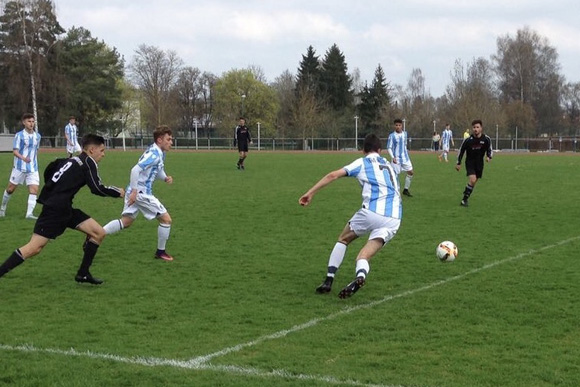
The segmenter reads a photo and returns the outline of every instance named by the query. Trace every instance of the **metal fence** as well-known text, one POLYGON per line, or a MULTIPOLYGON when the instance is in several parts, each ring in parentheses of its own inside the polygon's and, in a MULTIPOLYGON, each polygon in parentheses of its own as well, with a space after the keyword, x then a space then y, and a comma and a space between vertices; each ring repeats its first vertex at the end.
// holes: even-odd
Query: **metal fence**
MULTIPOLYGON (((279 151, 307 151, 311 150, 332 151, 352 151, 362 148, 363 139, 347 138, 256 138, 249 149, 256 150, 279 151)), ((577 137, 561 137, 553 138, 543 137, 541 138, 492 138, 493 147, 502 151, 523 152, 575 152, 580 151, 577 137)), ((186 150, 233 150, 237 148, 233 146, 233 138, 200 138, 176 137, 174 141, 174 148, 186 150)), ((108 149, 144 149, 154 141, 150 135, 143 137, 113 138, 106 138, 108 149)), ((434 150, 431 138, 409 138, 408 149, 415 151, 425 151, 434 150)), ((42 137, 41 148, 64 148, 67 140, 63 137, 42 137)), ((1 151, 11 151, 13 135, 0 135, 1 151)), ((454 139, 456 150, 460 147, 463 138, 454 139)))

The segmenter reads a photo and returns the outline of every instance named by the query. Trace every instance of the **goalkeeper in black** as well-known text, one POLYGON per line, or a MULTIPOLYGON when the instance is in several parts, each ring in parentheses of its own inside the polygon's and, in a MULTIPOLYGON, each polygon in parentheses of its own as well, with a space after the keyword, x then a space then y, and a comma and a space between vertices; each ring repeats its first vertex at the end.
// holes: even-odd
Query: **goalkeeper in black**
POLYGON ((250 132, 248 128, 245 124, 245 118, 239 117, 239 124, 235 127, 234 142, 234 146, 237 145, 239 153, 239 159, 237 163, 237 168, 243 170, 245 169, 244 162, 247 156, 248 152, 248 145, 253 143, 252 141, 250 132))
POLYGON ((83 247, 84 253, 82 262, 75 278, 76 282, 83 283, 100 284, 104 281, 92 276, 89 270, 98 248, 105 236, 105 231, 99 223, 79 209, 73 208, 73 200, 75 195, 83 186, 88 185, 92 193, 99 196, 124 197, 124 188, 108 187, 103 185, 98 174, 98 163, 105 155, 105 142, 103 137, 93 134, 86 134, 82 140, 82 152, 79 156, 66 159, 58 159, 50 163, 46 168, 44 174, 45 184, 37 200, 43 207, 42 211, 36 222, 31 239, 27 244, 14 251, 11 255, 0 267, 0 277, 30 258, 41 252, 51 239, 55 239, 63 233, 68 228, 75 229, 87 235, 83 247))
POLYGON ((457 172, 461 169, 461 163, 464 153, 466 157, 465 165, 468 178, 468 182, 463 193, 463 198, 461 201, 461 206, 467 207, 469 198, 478 180, 482 177, 484 166, 483 160, 485 156, 487 162, 491 161, 493 152, 491 138, 483 133, 483 125, 481 120, 474 120, 472 123, 472 133, 469 137, 465 138, 462 144, 458 155, 456 167, 457 172))

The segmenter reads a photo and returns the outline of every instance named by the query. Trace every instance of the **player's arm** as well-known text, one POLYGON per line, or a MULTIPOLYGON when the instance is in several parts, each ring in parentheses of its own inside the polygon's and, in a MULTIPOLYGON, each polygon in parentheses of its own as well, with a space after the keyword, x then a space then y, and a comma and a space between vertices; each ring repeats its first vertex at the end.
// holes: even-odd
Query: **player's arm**
POLYGON ((462 143, 457 159, 456 170, 459 171, 461 167, 461 164, 463 156, 467 148, 467 145, 469 138, 466 138, 462 143))
POLYGON ((343 168, 336 170, 329 173, 320 180, 313 186, 303 195, 300 197, 299 202, 300 205, 304 206, 308 205, 311 201, 314 195, 321 189, 337 179, 342 177, 347 176, 347 171, 343 168))
POLYGON ((249 143, 253 143, 252 141, 251 134, 249 130, 249 127, 247 130, 247 139, 249 143))
POLYGON ((156 179, 161 180, 169 184, 172 184, 173 178, 172 180, 172 176, 168 176, 164 170, 163 166, 162 168, 159 169, 157 174, 156 179))
POLYGON ((100 196, 107 196, 116 198, 124 196, 124 189, 113 186, 107 186, 103 185, 98 174, 98 170, 96 162, 92 158, 86 157, 86 163, 87 167, 85 170, 85 179, 86 183, 93 194, 100 196))
POLYGON ((233 146, 236 146, 237 144, 238 138, 238 134, 239 126, 235 126, 237 127, 234 130, 234 135, 233 146))
POLYGON ((493 150, 492 145, 491 138, 488 137, 488 147, 486 153, 486 160, 487 162, 491 161, 493 154, 493 150))
POLYGON ((392 161, 392 162, 396 163, 396 162, 393 151, 393 144, 394 142, 392 136, 389 136, 387 143, 387 152, 389 155, 392 161))

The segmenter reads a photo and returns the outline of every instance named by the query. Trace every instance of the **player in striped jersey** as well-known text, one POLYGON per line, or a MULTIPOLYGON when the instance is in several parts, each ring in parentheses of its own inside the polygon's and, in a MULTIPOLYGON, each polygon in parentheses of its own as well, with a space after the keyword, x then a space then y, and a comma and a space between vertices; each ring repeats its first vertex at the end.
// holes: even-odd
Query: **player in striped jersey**
POLYGON ((364 157, 358 159, 344 167, 329 173, 319 181, 298 200, 303 207, 309 205, 314 195, 322 188, 339 178, 347 176, 354 177, 358 180, 362 187, 362 208, 356 212, 348 222, 339 237, 329 257, 326 280, 316 289, 316 293, 326 293, 330 292, 335 275, 344 258, 348 245, 360 236, 370 234, 367 242, 360 251, 356 259, 356 278, 339 292, 339 298, 345 298, 350 297, 364 285, 370 269, 369 262, 380 249, 394 237, 400 225, 402 214, 402 202, 399 190, 398 175, 400 171, 400 165, 390 163, 379 154, 381 145, 380 139, 375 134, 370 134, 365 137, 363 145, 364 157))
POLYGON ((67 148, 67 153, 69 158, 73 156, 75 152, 82 152, 81 148, 78 142, 78 130, 76 124, 76 118, 73 116, 69 116, 69 123, 65 127, 65 137, 67 141, 66 150, 67 148))
POLYGON ((171 262, 174 258, 165 251, 166 243, 169 238, 172 220, 170 215, 164 206, 153 194, 153 184, 155 180, 162 180, 171 185, 173 181, 171 176, 166 175, 164 168, 165 154, 170 150, 173 143, 172 130, 168 127, 163 125, 156 128, 153 134, 154 142, 143 154, 136 165, 131 169, 130 182, 126 190, 124 207, 121 218, 113 220, 104 226, 106 234, 113 234, 131 226, 140 211, 148 221, 157 218, 159 222, 158 231, 158 245, 155 258, 171 262))
POLYGON ((450 148, 450 143, 453 147, 454 145, 453 136, 452 132, 450 128, 450 124, 446 124, 445 128, 442 133, 440 141, 441 145, 442 152, 438 157, 440 162, 443 158, 447 163, 448 161, 448 155, 450 148))
POLYGON ((400 165, 402 171, 406 171, 406 175, 403 193, 404 196, 413 197, 409 190, 414 173, 412 164, 407 149, 407 132, 403 130, 403 121, 400 119, 395 119, 394 122, 395 130, 389 135, 387 143, 387 151, 391 159, 391 163, 400 165))
POLYGON ((26 219, 38 219, 33 214, 36 204, 37 196, 40 182, 37 155, 41 139, 41 135, 35 131, 35 118, 33 114, 29 113, 24 113, 21 120, 24 127, 21 131, 17 132, 13 141, 13 148, 14 162, 8 185, 3 194, 2 201, 0 208, 0 217, 4 217, 7 205, 13 193, 19 185, 26 184, 29 192, 26 215, 26 219))

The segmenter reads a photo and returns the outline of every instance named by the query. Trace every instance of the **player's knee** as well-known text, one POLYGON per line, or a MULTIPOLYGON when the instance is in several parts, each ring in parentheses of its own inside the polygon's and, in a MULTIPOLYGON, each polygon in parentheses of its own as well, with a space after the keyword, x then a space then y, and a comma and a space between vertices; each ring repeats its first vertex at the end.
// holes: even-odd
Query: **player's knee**
POLYGON ((92 239, 99 244, 104 240, 106 236, 106 232, 103 227, 95 227, 92 231, 91 229, 91 234, 89 235, 91 238, 92 239))

